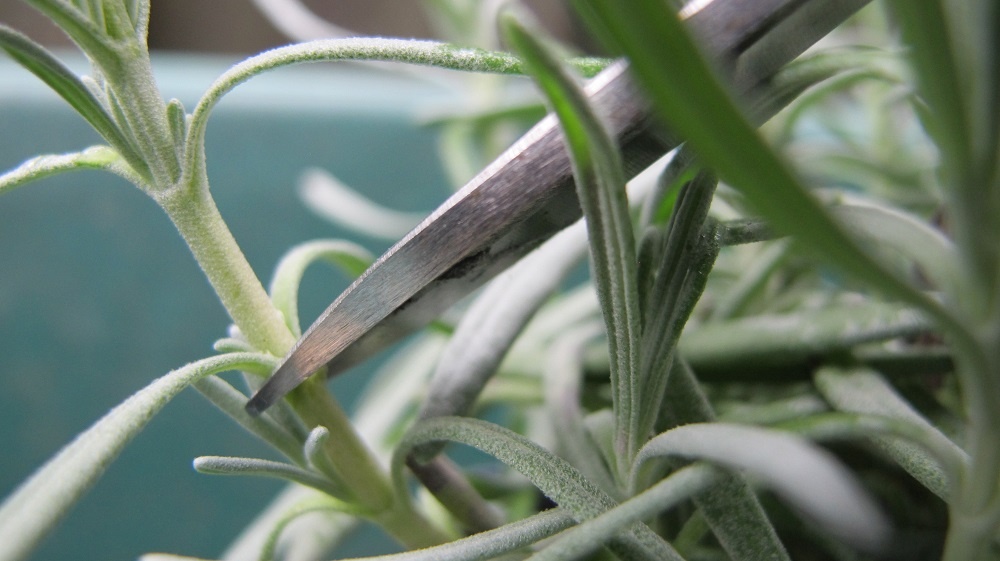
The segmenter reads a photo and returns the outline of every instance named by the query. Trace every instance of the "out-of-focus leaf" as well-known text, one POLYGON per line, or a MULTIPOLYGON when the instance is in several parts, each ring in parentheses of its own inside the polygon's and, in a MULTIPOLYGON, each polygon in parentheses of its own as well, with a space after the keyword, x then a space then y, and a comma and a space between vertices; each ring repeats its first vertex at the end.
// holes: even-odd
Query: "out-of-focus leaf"
POLYGON ((652 438, 636 458, 636 471, 646 460, 662 456, 675 456, 709 461, 736 470, 741 470, 764 483, 834 536, 869 550, 876 550, 885 544, 890 534, 888 522, 851 473, 830 454, 805 440, 788 433, 754 427, 721 423, 695 423, 673 429, 652 438))
MULTIPOLYGON (((817 372, 815 378, 817 387, 836 409, 847 412, 878 415, 907 422, 919 427, 936 449, 950 451, 949 457, 955 458, 948 467, 953 470, 969 463, 969 455, 935 427, 908 403, 876 372, 864 368, 844 369, 833 367, 825 367, 817 372)), ((910 474, 937 495, 947 499, 950 495, 950 485, 960 474, 944 472, 940 462, 914 443, 891 437, 876 437, 876 441, 882 449, 910 474)))
POLYGON ((356 232, 370 236, 394 241, 400 239, 424 219, 427 214, 396 211, 379 205, 353 190, 329 173, 312 167, 304 172, 300 181, 299 194, 309 208, 321 216, 336 224, 344 226, 356 232))
POLYGON ((295 336, 301 336, 301 330, 298 311, 298 290, 305 271, 312 263, 322 260, 337 266, 344 270, 352 279, 360 275, 371 263, 373 259, 370 252, 357 244, 341 240, 318 240, 298 245, 287 252, 276 267, 269 291, 276 308, 284 315, 286 324, 295 336))
POLYGON ((737 378, 768 374, 772 379, 790 375, 797 376, 817 358, 826 354, 843 351, 860 344, 929 332, 932 326, 924 316, 910 307, 882 302, 868 302, 855 305, 846 305, 779 316, 758 315, 734 320, 707 323, 685 333, 680 340, 679 348, 682 355, 703 379, 721 375, 737 378))

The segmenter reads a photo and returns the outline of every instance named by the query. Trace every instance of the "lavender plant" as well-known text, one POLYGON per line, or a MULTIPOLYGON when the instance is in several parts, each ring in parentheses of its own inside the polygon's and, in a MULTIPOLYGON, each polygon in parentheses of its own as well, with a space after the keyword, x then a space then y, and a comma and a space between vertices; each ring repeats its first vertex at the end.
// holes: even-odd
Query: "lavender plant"
MULTIPOLYGON (((379 525, 406 550, 392 559, 759 559, 996 558, 998 461, 997 247, 1000 84, 995 57, 1000 9, 989 1, 886 3, 904 46, 843 47, 811 53, 778 73, 762 103, 788 107, 760 131, 717 78, 670 7, 658 0, 574 2, 589 27, 627 58, 663 124, 685 141, 658 171, 626 185, 620 154, 582 92, 579 81, 606 66, 605 60, 567 58, 522 12, 504 11, 499 26, 514 54, 422 41, 347 38, 313 40, 250 57, 218 78, 191 112, 156 90, 146 39, 150 3, 142 0, 24 0, 58 24, 92 62, 91 76, 76 76, 48 51, 16 31, 0 24, 0 48, 60 94, 106 142, 73 154, 40 156, 0 176, 0 193, 60 173, 93 167, 124 177, 157 202, 175 225, 233 320, 233 332, 216 343, 217 354, 167 373, 108 413, 34 473, 0 505, 0 560, 26 559, 136 434, 189 384, 285 459, 200 457, 193 466, 203 473, 276 477, 290 484, 222 559, 322 559, 361 519, 379 525), (342 239, 307 242, 287 252, 266 290, 244 258, 212 201, 204 151, 207 122, 220 98, 257 74, 290 64, 336 60, 379 60, 479 73, 528 74, 563 127, 585 220, 556 236, 484 289, 457 319, 422 334, 379 371, 352 420, 317 376, 261 417, 249 416, 242 406, 301 334, 296 290, 307 267, 324 259, 360 275, 372 257, 342 239), (909 503, 941 516, 930 547, 908 550, 909 503), (497 460, 487 471, 456 463, 441 451, 445 442, 473 447, 497 460), (844 108, 871 115, 871 133, 859 135, 826 116, 844 108), (588 255, 592 280, 563 291, 567 278, 588 255), (803 125, 825 124, 820 146, 798 138, 803 125), (218 374, 242 371, 247 387, 238 390, 218 374), (889 133, 917 120, 924 126, 905 138, 889 133), (920 159, 933 147, 938 160, 920 159)), ((350 195, 350 203, 376 217, 376 233, 392 236, 412 220, 350 195)), ((447 126, 494 124, 527 109, 495 108, 441 120, 447 126)), ((432 3, 455 29, 472 27, 474 6, 441 0, 432 3)), ((867 13, 851 27, 857 41, 882 41, 878 14, 867 13)), ((316 207, 331 198, 331 179, 314 172, 310 181, 316 207)), ((147 560, 188 559, 176 554, 149 554, 147 560)), ((450 167, 461 177, 464 157, 450 167)))

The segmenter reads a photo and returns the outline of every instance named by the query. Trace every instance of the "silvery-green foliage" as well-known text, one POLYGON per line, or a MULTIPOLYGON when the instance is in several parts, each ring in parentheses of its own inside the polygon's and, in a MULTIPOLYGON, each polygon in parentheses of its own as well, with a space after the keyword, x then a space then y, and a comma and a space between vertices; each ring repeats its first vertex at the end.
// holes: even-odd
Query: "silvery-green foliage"
MULTIPOLYGON (((789 559, 784 540, 809 544, 816 559, 857 559, 892 547, 887 519, 908 520, 903 504, 919 504, 933 520, 951 519, 939 535, 946 560, 997 559, 1000 401, 999 356, 1000 252, 994 238, 1000 218, 1000 72, 996 63, 1000 7, 988 0, 888 1, 907 50, 905 57, 874 33, 868 46, 810 53, 774 75, 769 92, 745 107, 728 94, 679 22, 660 0, 577 0, 573 4, 598 36, 627 57, 658 118, 683 141, 649 192, 626 191, 621 155, 579 86, 609 61, 567 58, 523 11, 502 11, 499 30, 514 54, 435 42, 372 38, 322 39, 270 50, 236 65, 214 82, 190 113, 157 91, 146 46, 150 3, 142 0, 25 0, 59 25, 92 62, 91 76, 77 76, 31 39, 0 24, 0 48, 50 86, 94 128, 105 143, 68 154, 39 156, 0 176, 0 194, 46 177, 81 169, 101 169, 128 179, 160 205, 184 238, 235 323, 215 355, 169 373, 122 403, 65 447, 0 505, 0 560, 25 559, 156 412, 189 384, 285 460, 207 456, 194 460, 201 473, 284 478, 290 485, 233 544, 224 559, 317 559, 362 519, 377 524, 410 551, 378 559, 572 559, 592 554, 631 559, 789 559), (398 351, 373 380, 352 421, 317 378, 259 418, 241 407, 300 334, 298 287, 306 268, 321 260, 357 277, 373 257, 344 239, 309 241, 292 248, 276 267, 268 291, 251 271, 211 199, 204 149, 211 112, 226 93, 263 72, 293 64, 340 60, 382 61, 477 73, 528 74, 562 127, 585 220, 548 242, 476 296, 461 318, 447 317, 398 351), (858 136, 822 113, 835 95, 867 110, 871 134, 858 136), (473 447, 495 459, 485 470, 451 461, 448 442, 473 447), (797 137, 809 121, 823 123, 834 146, 817 149, 797 137), (583 255, 589 255, 590 279, 564 291, 567 278, 583 255), (901 136, 896 118, 922 123, 926 136, 901 136), (240 370, 245 389, 213 375, 240 370), (760 133, 760 118, 788 106, 760 133), (879 487, 905 473, 914 484, 879 487), (412 473, 429 492, 413 493, 412 473), (540 513, 539 494, 556 506, 540 513), (926 160, 936 150, 938 169, 926 160)), ((541 113, 536 99, 438 117, 448 169, 460 177, 493 154, 508 122, 541 113)), ((369 236, 399 237, 419 218, 378 206, 319 172, 310 171, 302 192, 311 206, 369 236)), ((494 2, 430 1, 438 27, 467 44, 495 45, 494 2)), ((868 10, 853 24, 856 37, 880 26, 868 10)), ((146 561, 191 558, 151 553, 146 561)), ((309 29, 335 29, 309 16, 309 29)))

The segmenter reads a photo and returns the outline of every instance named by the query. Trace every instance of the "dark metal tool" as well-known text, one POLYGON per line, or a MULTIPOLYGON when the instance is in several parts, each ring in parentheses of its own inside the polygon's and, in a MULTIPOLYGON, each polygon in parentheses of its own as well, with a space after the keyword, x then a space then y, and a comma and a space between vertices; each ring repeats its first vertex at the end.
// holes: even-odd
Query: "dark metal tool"
MULTIPOLYGON (((547 116, 370 267, 359 279, 346 289, 310 327, 264 386, 251 398, 246 407, 251 414, 259 414, 326 364, 331 375, 339 373, 430 322, 449 306, 518 260, 551 236, 580 218, 581 212, 574 188, 570 162, 555 116, 547 116)), ((870 0, 692 0, 680 12, 688 27, 738 94, 750 100, 762 94, 773 74, 870 0)), ((585 86, 589 98, 622 148, 626 166, 638 172, 671 149, 675 143, 649 126, 649 110, 622 63, 616 63, 597 75, 585 86)))

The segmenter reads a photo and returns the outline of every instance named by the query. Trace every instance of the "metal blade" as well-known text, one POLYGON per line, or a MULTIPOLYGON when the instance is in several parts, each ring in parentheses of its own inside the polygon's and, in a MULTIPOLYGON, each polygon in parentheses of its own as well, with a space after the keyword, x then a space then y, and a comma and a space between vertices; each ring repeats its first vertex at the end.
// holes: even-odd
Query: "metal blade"
MULTIPOLYGON (((261 412, 327 363, 331 375, 350 367, 430 322, 448 307, 521 258, 552 235, 581 217, 569 160, 555 116, 549 115, 533 128, 382 257, 333 302, 303 336, 276 372, 246 406, 252 414, 261 412)), ((772 74, 869 1, 865 0, 718 0, 690 3, 683 11, 690 29, 739 94, 752 98, 772 74)), ((674 141, 648 132, 649 110, 621 63, 614 64, 591 80, 586 89, 596 110, 621 146, 626 160, 638 172, 675 145, 674 141)))

